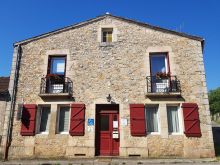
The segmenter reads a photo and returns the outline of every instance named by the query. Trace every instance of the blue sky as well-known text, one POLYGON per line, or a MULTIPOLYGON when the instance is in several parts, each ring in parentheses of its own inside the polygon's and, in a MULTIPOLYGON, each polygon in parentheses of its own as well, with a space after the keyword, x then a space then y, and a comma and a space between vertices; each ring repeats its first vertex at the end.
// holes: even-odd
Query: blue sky
POLYGON ((200 36, 205 38, 205 46, 204 55, 208 89, 213 89, 220 86, 220 50, 219 52, 220 44, 219 40, 220 38, 220 0, 184 0, 180 1, 176 0, 154 0, 150 1, 146 0, 14 0, 0 1, 0 76, 8 76, 10 73, 13 49, 13 43, 43 33, 75 23, 89 19, 108 12, 113 13, 111 14, 138 20, 166 28, 200 36))

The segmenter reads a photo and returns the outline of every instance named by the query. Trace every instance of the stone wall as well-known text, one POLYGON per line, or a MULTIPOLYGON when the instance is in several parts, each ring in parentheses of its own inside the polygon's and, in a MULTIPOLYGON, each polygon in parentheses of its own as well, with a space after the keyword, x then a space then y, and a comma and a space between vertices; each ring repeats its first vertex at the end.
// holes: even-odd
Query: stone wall
MULTIPOLYGON (((33 137, 24 137, 20 135, 20 130, 21 122, 14 119, 12 142, 9 152, 9 158, 25 158, 44 157, 49 158, 66 157, 68 158, 73 157, 77 154, 86 154, 87 158, 95 155, 95 132, 87 129, 87 123, 85 126, 85 136, 80 137, 74 136, 55 134, 55 128, 57 109, 57 104, 69 104, 73 102, 81 102, 86 104, 86 122, 88 118, 95 118, 95 105, 103 103, 107 104, 106 97, 109 93, 120 107, 120 118, 124 118, 128 119, 128 126, 121 126, 120 133, 120 156, 126 156, 134 154, 139 154, 144 157, 214 157, 214 151, 206 83, 201 42, 191 39, 159 31, 154 30, 116 19, 110 16, 100 21, 91 23, 87 25, 56 34, 22 45, 22 54, 17 96, 17 104, 23 100, 25 103, 38 104, 51 104, 52 114, 49 135, 37 135, 33 137), (167 50, 170 55, 170 60, 171 72, 176 74, 181 83, 182 95, 182 99, 166 99, 162 98, 154 99, 146 98, 146 77, 149 73, 150 68, 148 60, 150 51, 159 52, 167 50), (38 96, 40 88, 41 79, 46 73, 47 59, 49 55, 59 54, 59 52, 64 52, 67 56, 67 75, 73 82, 73 100, 43 100, 38 96), (184 102, 194 102, 198 104, 201 123, 202 138, 186 138, 183 133, 180 135, 168 135, 167 120, 164 111, 167 104, 180 104, 184 102), (129 103, 154 103, 159 104, 161 131, 159 135, 149 135, 145 137, 132 137, 130 133, 129 108, 129 103), (100 27, 110 25, 117 28, 117 40, 111 44, 105 45, 101 44, 97 38, 100 27)), ((17 113, 17 105, 14 113, 17 113)))
POLYGON ((4 120, 6 105, 6 101, 0 101, 0 145, 1 143, 3 131, 4 120))

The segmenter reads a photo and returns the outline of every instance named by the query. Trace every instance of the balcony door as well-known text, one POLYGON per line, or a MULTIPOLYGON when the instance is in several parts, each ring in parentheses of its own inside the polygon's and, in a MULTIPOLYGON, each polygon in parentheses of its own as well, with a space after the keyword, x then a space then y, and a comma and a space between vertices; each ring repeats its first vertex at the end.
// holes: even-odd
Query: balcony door
POLYGON ((47 92, 50 93, 65 93, 65 83, 66 65, 66 56, 49 56, 48 62, 47 79, 47 92))
POLYGON ((168 77, 169 69, 169 62, 167 53, 157 53, 155 54, 151 54, 150 57, 151 81, 152 92, 157 93, 157 92, 160 93, 168 92, 169 88, 169 75, 168 77))

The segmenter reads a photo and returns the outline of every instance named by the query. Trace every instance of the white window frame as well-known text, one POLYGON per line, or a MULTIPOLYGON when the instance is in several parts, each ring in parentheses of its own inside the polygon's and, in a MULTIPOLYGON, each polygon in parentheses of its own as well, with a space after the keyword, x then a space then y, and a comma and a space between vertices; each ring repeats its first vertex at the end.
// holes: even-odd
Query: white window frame
MULTIPOLYGON (((179 108, 177 109, 178 113, 179 125, 179 132, 169 132, 169 128, 168 130, 168 134, 171 135, 183 135, 183 114, 182 109, 180 105, 181 104, 168 104, 166 105, 166 111, 168 111, 168 108, 167 107, 170 106, 175 106, 179 108)), ((167 127, 168 125, 168 115, 167 117, 167 127)))
POLYGON ((147 133, 147 135, 160 135, 161 133, 160 119, 160 115, 159 112, 160 114, 159 106, 160 108, 159 104, 145 104, 145 117, 146 121, 145 121, 147 133), (157 113, 156 117, 157 115, 158 128, 158 132, 149 132, 147 128, 147 114, 146 110, 147 112, 147 107, 155 107, 153 106, 157 107, 157 113))
POLYGON ((69 134, 70 124, 71 113, 71 109, 69 108, 71 108, 69 104, 61 104, 63 105, 58 105, 57 117, 56 128, 56 133, 59 134, 69 134), (68 131, 65 131, 59 132, 59 125, 60 113, 61 107, 68 107, 69 109, 69 126, 68 131))
POLYGON ((49 133, 49 129, 48 130, 48 131, 41 132, 40 129, 41 123, 41 119, 42 111, 43 107, 49 107, 50 109, 50 116, 48 122, 48 128, 51 128, 50 127, 51 113, 51 106, 49 105, 39 105, 37 111, 36 118, 37 116, 36 121, 36 128, 35 126, 36 130, 36 133, 39 134, 44 135, 48 135, 49 133))
POLYGON ((152 65, 151 61, 151 57, 153 56, 164 57, 165 55, 165 65, 166 73, 169 73, 168 60, 168 52, 155 53, 154 51, 154 53, 150 53, 150 64, 152 65))

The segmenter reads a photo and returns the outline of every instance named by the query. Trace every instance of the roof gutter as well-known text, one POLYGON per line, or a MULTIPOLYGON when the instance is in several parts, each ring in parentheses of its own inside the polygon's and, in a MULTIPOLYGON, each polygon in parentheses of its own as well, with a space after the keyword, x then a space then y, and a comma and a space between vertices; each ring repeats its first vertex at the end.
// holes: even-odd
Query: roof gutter
POLYGON ((4 160, 7 160, 8 158, 8 154, 9 148, 11 144, 12 136, 12 129, 14 113, 16 97, 17 90, 18 78, 20 65, 21 55, 21 46, 19 45, 15 46, 14 45, 14 50, 17 46, 16 57, 16 63, 14 71, 14 78, 13 82, 9 82, 11 83, 9 84, 13 86, 11 91, 10 92, 11 98, 10 107, 10 111, 8 119, 8 124, 6 138, 6 144, 4 150, 4 160))

